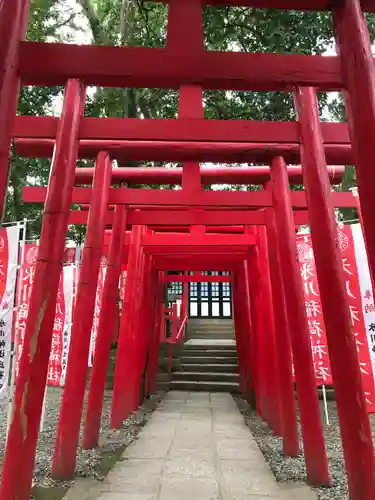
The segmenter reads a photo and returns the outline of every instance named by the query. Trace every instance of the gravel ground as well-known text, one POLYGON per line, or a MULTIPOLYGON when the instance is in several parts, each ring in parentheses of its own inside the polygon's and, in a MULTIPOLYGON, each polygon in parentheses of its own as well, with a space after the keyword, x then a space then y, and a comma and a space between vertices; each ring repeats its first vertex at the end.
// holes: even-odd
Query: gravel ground
MULTIPOLYGON (((120 430, 109 430, 109 419, 112 391, 106 391, 105 395, 101 429, 100 446, 94 450, 84 450, 79 447, 77 457, 76 476, 102 479, 107 471, 103 463, 103 456, 112 457, 123 450, 138 434, 149 418, 157 403, 162 397, 161 393, 146 401, 136 413, 128 417, 120 430)), ((72 485, 73 481, 60 482, 54 481, 51 477, 51 466, 62 391, 54 388, 49 388, 47 392, 44 429, 39 435, 34 476, 34 486, 41 487, 67 487, 72 485)), ((6 402, 0 400, 0 473, 1 471, 4 457, 6 432, 7 408, 6 402)))
MULTIPOLYGON (((134 414, 127 419, 120 430, 113 431, 109 430, 109 415, 112 391, 106 391, 105 395, 102 422, 100 445, 96 450, 84 450, 78 448, 76 473, 77 477, 87 477, 101 480, 106 473, 108 464, 103 467, 103 457, 120 454, 127 445, 136 438, 140 430, 145 424, 163 395, 159 394, 148 401, 134 414)), ((270 429, 241 397, 235 399, 272 471, 279 482, 300 482, 306 480, 306 471, 303 456, 295 458, 287 458, 283 456, 281 439, 273 435, 270 429)), ((44 430, 40 433, 38 444, 34 477, 34 486, 45 488, 52 487, 70 487, 74 482, 56 482, 51 477, 51 467, 55 437, 62 391, 59 389, 49 388, 47 392, 44 430)), ((319 500, 345 500, 348 493, 336 407, 334 402, 328 401, 330 426, 326 426, 324 417, 324 428, 330 471, 334 481, 334 488, 316 488, 319 500)), ((0 401, 0 473, 4 456, 6 432, 7 408, 7 403, 0 401)), ((375 439, 375 416, 371 416, 372 432, 375 439)), ((301 449, 302 443, 300 435, 301 449)))
MULTIPOLYGON (((253 433, 255 439, 276 478, 280 482, 286 482, 291 481, 302 482, 306 481, 306 470, 304 460, 302 455, 296 458, 283 457, 282 448, 282 443, 280 438, 273 435, 271 430, 257 414, 249 406, 242 398, 237 398, 238 405, 245 418, 247 424, 253 433)), ((334 483, 333 488, 315 488, 319 500, 344 500, 348 498, 347 482, 344 465, 343 454, 336 407, 334 401, 328 401, 328 409, 330 425, 326 425, 325 417, 323 415, 323 404, 321 407, 329 466, 334 483)), ((370 416, 374 441, 375 439, 375 416, 370 416)), ((302 450, 301 430, 299 425, 300 444, 302 450)))

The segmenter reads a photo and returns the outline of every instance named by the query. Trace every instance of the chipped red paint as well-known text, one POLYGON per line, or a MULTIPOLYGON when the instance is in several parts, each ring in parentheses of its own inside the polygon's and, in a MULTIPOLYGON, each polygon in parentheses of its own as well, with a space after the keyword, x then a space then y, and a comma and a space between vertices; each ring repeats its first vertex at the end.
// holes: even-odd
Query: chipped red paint
POLYGON ((1 500, 29 500, 39 428, 46 382, 58 288, 65 246, 65 240, 77 155, 78 143, 77 139, 80 120, 83 111, 84 89, 78 80, 69 80, 66 86, 63 109, 59 124, 54 159, 52 163, 48 197, 45 204, 40 242, 39 246, 21 359, 13 408, 13 415, 8 436, 0 493, 1 500))
POLYGON ((302 145, 302 161, 304 182, 309 209, 309 216, 314 254, 329 351, 332 375, 335 392, 349 486, 352 498, 375 498, 374 455, 371 431, 359 362, 356 353, 356 342, 353 332, 340 249, 337 243, 337 231, 334 210, 326 167, 316 93, 313 88, 297 89, 296 102, 302 145))
MULTIPOLYGON (((82 329, 81 319, 90 324, 93 309, 82 297, 87 282, 92 293, 96 280, 95 263, 112 239, 107 277, 91 385, 83 446, 97 445, 105 374, 115 312, 114 305, 119 269, 128 264, 117 356, 111 426, 120 427, 124 419, 156 385, 158 349, 163 322, 162 304, 165 271, 221 270, 231 272, 241 388, 249 398, 254 391, 258 412, 283 439, 285 455, 297 455, 296 417, 291 378, 290 334, 295 368, 308 478, 315 485, 331 485, 317 400, 295 244, 295 227, 311 222, 312 231, 334 377, 349 480, 349 495, 352 500, 372 500, 375 494, 371 440, 358 375, 358 363, 346 314, 347 302, 338 271, 333 232, 332 207, 356 207, 356 201, 351 193, 330 192, 326 164, 342 165, 356 163, 362 216, 371 270, 375 273, 374 173, 371 148, 375 141, 375 68, 363 11, 375 12, 374 0, 305 0, 170 0, 166 48, 89 46, 22 42, 27 18, 27 0, 0 1, 0 206, 3 202, 12 130, 19 154, 32 157, 54 156, 48 194, 46 188, 25 188, 25 202, 46 204, 33 291, 0 490, 1 500, 28 500, 49 356, 54 309, 67 223, 87 224, 87 211, 68 213, 71 203, 101 208, 96 227, 89 223, 85 255, 96 254, 92 259, 84 258, 78 305, 88 304, 72 328, 84 334, 73 339, 53 470, 59 477, 73 476, 86 369, 88 329, 82 329), (328 57, 288 54, 205 51, 201 6, 214 4, 280 9, 333 10, 339 56, 328 57), (202 90, 294 91, 297 87, 313 87, 319 91, 344 90, 349 123, 320 123, 311 103, 311 90, 299 92, 300 125, 295 121, 204 120, 202 90), (84 96, 79 80, 88 85, 180 89, 178 119, 81 118, 84 96), (62 117, 14 116, 20 80, 23 85, 67 85, 62 117), (102 187, 72 189, 74 181, 91 184, 94 171, 75 170, 77 157, 94 158, 102 150, 118 160, 137 161, 182 162, 182 169, 150 168, 109 169, 102 187), (212 192, 201 188, 212 183, 270 184, 260 191, 212 192), (105 189, 112 178, 113 183, 181 184, 182 190, 133 189, 128 187, 105 189), (200 167, 198 162, 260 163, 264 166, 208 170, 200 167), (302 183, 300 166, 287 169, 285 163, 300 165, 307 190, 290 192, 288 181, 302 183), (340 313, 331 310, 331 287, 335 289, 340 313), (346 338, 345 350, 338 349, 337 330, 346 338), (101 233, 102 244, 90 240, 95 228, 101 233), (104 234, 104 225, 114 228, 104 234)), ((330 169, 332 184, 341 179, 343 168, 330 169)), ((196 278, 184 277, 185 286, 196 278)))
POLYGON ((109 250, 107 267, 102 298, 96 344, 96 353, 94 358, 90 381, 86 412, 83 442, 83 447, 87 449, 94 448, 98 445, 102 409, 106 377, 111 343, 112 337, 111 333, 114 329, 117 318, 116 307, 118 291, 118 286, 123 258, 122 251, 124 236, 126 225, 126 208, 123 206, 117 206, 115 210, 114 221, 109 250))
POLYGON ((282 157, 277 157, 272 164, 272 191, 275 209, 275 218, 278 238, 282 241, 279 248, 281 268, 285 290, 286 305, 290 331, 299 404, 300 410, 304 451, 308 480, 310 484, 327 486, 332 484, 329 474, 318 396, 316 391, 315 378, 309 334, 305 309, 305 305, 302 285, 297 257, 296 237, 288 179, 286 172, 286 165, 282 157))

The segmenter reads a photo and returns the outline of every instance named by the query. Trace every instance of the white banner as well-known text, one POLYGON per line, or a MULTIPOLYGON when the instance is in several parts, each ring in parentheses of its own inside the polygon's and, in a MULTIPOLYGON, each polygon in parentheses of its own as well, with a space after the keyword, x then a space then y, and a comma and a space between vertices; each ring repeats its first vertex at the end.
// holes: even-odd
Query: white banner
POLYGON ((369 270, 367 255, 361 225, 360 223, 351 225, 355 250, 356 262, 358 271, 363 313, 364 317, 370 354, 373 373, 375 377, 375 308, 374 301, 371 278, 369 270))
POLYGON ((90 342, 88 366, 91 367, 93 366, 93 361, 95 353, 95 349, 97 333, 98 329, 100 312, 102 296, 107 266, 107 257, 102 255, 101 261, 100 268, 98 276, 98 280, 96 294, 93 321, 90 342))
POLYGON ((18 259, 19 225, 6 228, 3 228, 0 235, 0 399, 8 396, 11 355, 13 315, 18 259))
POLYGON ((72 326, 73 310, 76 290, 77 270, 77 265, 70 265, 63 268, 63 287, 65 307, 65 317, 63 335, 63 342, 61 362, 62 372, 61 370, 60 386, 64 386, 65 384, 66 373, 72 326))

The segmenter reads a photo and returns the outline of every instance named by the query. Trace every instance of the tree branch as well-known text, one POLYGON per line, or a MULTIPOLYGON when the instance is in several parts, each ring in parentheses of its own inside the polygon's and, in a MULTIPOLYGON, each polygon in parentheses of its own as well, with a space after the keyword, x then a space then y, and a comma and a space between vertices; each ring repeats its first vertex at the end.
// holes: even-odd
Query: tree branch
POLYGON ((95 10, 90 0, 77 0, 80 5, 81 5, 82 9, 88 20, 93 36, 95 42, 104 41, 105 37, 102 29, 101 22, 95 11, 95 10))
POLYGON ((120 35, 121 43, 125 43, 128 33, 128 24, 127 19, 129 4, 129 0, 122 0, 120 10, 120 35))

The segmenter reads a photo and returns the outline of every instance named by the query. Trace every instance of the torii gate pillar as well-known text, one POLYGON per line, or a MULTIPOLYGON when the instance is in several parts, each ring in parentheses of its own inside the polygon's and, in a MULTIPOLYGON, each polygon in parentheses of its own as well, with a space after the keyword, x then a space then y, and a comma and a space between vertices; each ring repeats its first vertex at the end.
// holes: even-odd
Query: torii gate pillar
POLYGON ((20 78, 18 74, 18 57, 20 45, 20 40, 24 38, 27 27, 29 4, 29 0, 0 0, 0 218, 3 212, 8 180, 10 146, 15 118, 20 84, 20 78))
POLYGON ((333 15, 336 34, 337 48, 339 52, 343 77, 347 93, 345 103, 355 162, 361 209, 366 243, 368 247, 369 265, 373 283, 375 282, 375 228, 374 207, 375 185, 375 172, 373 162, 373 147, 375 140, 375 71, 370 38, 366 20, 362 11, 360 0, 345 0, 340 7, 334 8, 333 15))

